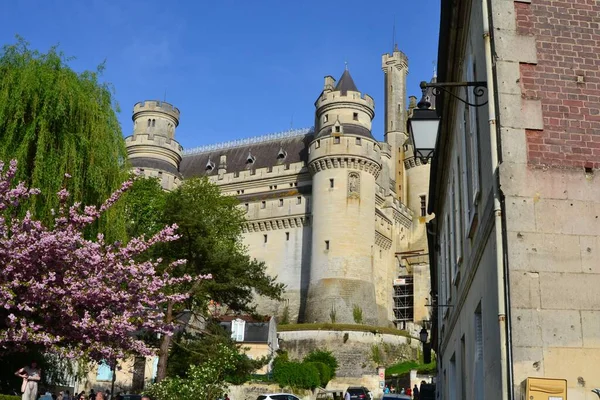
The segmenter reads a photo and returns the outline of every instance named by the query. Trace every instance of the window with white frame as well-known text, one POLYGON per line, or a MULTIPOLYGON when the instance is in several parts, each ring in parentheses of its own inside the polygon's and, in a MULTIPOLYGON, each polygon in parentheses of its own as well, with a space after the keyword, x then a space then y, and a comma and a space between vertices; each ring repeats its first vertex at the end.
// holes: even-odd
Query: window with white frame
MULTIPOLYGON (((465 131, 468 138, 467 143, 469 180, 468 209, 468 226, 470 227, 474 217, 480 194, 480 162, 479 135, 477 109, 476 107, 465 107, 465 131)), ((476 63, 471 39, 468 44, 467 55, 465 60, 466 68, 466 81, 477 81, 476 68, 476 63)), ((467 91, 467 100, 472 103, 477 101, 472 91, 467 91)))
POLYGON ((451 174, 451 178, 448 198, 450 206, 449 213, 449 219, 447 222, 449 223, 450 237, 449 245, 450 249, 450 279, 453 285, 454 284, 457 276, 456 249, 455 243, 455 238, 457 233, 455 229, 455 212, 454 214, 456 200, 455 198, 456 178, 455 180, 456 171, 452 170, 451 174))
POLYGON ((474 372, 472 389, 474 392, 470 398, 475 399, 484 399, 484 357, 483 334, 483 329, 481 303, 479 304, 474 315, 474 352, 474 372))
POLYGON ((244 340, 245 325, 245 321, 241 319, 236 319, 231 322, 231 332, 232 330, 231 338, 236 341, 239 342, 243 342, 244 340))
POLYGON ((444 304, 449 304, 451 297, 451 285, 452 277, 450 273, 452 261, 451 255, 452 239, 450 227, 451 227, 450 220, 450 213, 445 215, 445 234, 446 238, 445 259, 446 288, 445 289, 446 293, 445 302, 444 304))
POLYGON ((457 155, 455 169, 455 184, 454 195, 455 199, 454 210, 453 210, 455 218, 455 231, 456 233, 454 238, 456 251, 456 263, 459 268, 463 258, 463 235, 462 210, 463 199, 462 198, 462 165, 460 160, 460 156, 457 155))
MULTIPOLYGON (((447 243, 446 238, 445 229, 442 229, 441 233, 440 244, 439 261, 438 263, 440 267, 440 280, 439 284, 440 292, 438 295, 438 304, 445 304, 446 298, 446 266, 447 262, 446 257, 446 251, 447 243)), ((440 316, 443 316, 443 313, 440 313, 440 316)))

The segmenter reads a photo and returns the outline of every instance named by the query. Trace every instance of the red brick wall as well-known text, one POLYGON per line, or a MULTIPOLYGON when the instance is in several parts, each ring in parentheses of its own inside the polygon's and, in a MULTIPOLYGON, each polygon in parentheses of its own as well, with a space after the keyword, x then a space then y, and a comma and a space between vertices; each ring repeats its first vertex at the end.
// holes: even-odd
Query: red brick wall
POLYGON ((532 35, 536 37, 538 65, 520 64, 522 96, 529 99, 540 99, 542 104, 544 127, 542 131, 527 131, 528 162, 533 165, 546 165, 568 167, 583 167, 600 168, 600 0, 531 0, 531 4, 515 2, 517 25, 517 32, 522 35, 532 35))

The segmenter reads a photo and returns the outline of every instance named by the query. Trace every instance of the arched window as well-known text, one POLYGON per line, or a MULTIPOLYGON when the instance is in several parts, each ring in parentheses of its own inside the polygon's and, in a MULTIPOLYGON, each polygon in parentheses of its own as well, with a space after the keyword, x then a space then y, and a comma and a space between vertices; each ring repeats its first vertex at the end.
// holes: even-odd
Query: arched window
POLYGON ((152 119, 152 127, 155 127, 155 119, 152 119))
POLYGON ((151 125, 151 119, 148 119, 148 127, 152 126, 151 125))

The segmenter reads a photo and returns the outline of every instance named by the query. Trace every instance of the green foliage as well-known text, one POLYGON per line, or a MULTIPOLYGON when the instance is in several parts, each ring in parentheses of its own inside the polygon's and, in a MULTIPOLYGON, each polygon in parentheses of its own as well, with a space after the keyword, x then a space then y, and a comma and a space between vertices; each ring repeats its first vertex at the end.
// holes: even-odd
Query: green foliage
MULTIPOLYGON (((331 375, 330 379, 335 376, 336 371, 338 366, 337 360, 331 351, 321 350, 313 350, 307 355, 305 357, 303 361, 306 362, 311 362, 322 363, 328 366, 331 375)), ((330 380, 328 378, 327 382, 330 380)))
POLYGON ((401 376, 410 373, 411 370, 416 370, 420 374, 436 374, 436 361, 432 361, 432 363, 428 364, 411 360, 412 361, 405 361, 386 368, 386 377, 390 377, 393 375, 401 376))
POLYGON ((275 358, 272 365, 273 370, 277 369, 279 365, 289 362, 289 356, 287 351, 279 349, 275 358))
MULTIPOLYGON (((73 200, 88 205, 98 205, 116 189, 126 177, 126 155, 125 144, 117 117, 118 107, 113 100, 114 92, 111 85, 98 81, 104 67, 100 65, 96 71, 75 72, 68 65, 69 59, 54 46, 45 54, 30 49, 22 38, 18 38, 16 44, 4 46, 0 56, 0 160, 17 159, 20 165, 16 179, 41 190, 41 194, 32 197, 22 210, 31 210, 36 217, 47 223, 53 221, 52 209, 58 209, 58 198, 55 194, 66 184, 73 200), (66 181, 64 174, 69 173, 72 177, 66 181)), ((96 228, 105 232, 108 238, 123 238, 125 234, 119 207, 106 214, 96 228)))
POLYGON ((10 395, 0 394, 0 400, 21 400, 22 397, 20 396, 16 396, 10 395))
POLYGON ((381 350, 377 344, 373 344, 371 347, 371 359, 375 364, 380 365, 382 364, 383 356, 381 350))
POLYGON ((321 385, 319 374, 319 371, 316 366, 312 363, 286 362, 278 364, 276 368, 274 368, 273 373, 274 380, 282 387, 290 387, 296 389, 313 389, 321 385))
POLYGON ((157 178, 140 178, 135 180, 132 186, 123 196, 121 201, 124 205, 125 217, 125 226, 128 238, 138 237, 142 234, 149 237, 161 230, 165 225, 163 222, 163 215, 166 203, 166 193, 162 188, 157 178))
POLYGON ((319 386, 324 387, 326 386, 328 382, 333 378, 331 368, 327 365, 321 362, 304 362, 305 365, 310 365, 315 366, 319 373, 319 382, 320 382, 319 386))
POLYGON ((242 228, 245 221, 244 211, 238 207, 238 201, 235 197, 223 195, 218 187, 204 178, 193 178, 186 181, 174 191, 167 195, 163 221, 168 224, 176 223, 182 236, 179 240, 167 244, 165 254, 170 254, 172 259, 187 258, 187 263, 181 270, 192 275, 212 274, 212 279, 203 281, 202 285, 195 285, 189 288, 192 296, 187 307, 206 310, 206 300, 210 299, 232 311, 252 313, 255 309, 252 300, 256 294, 279 300, 285 285, 276 282, 276 278, 266 274, 264 263, 250 258, 242 244, 242 228))
POLYGON ((225 345, 219 345, 214 350, 215 352, 211 358, 198 365, 190 365, 185 377, 168 377, 162 381, 149 387, 146 393, 158 400, 215 400, 219 398, 224 394, 227 387, 225 379, 228 370, 234 368, 237 352, 225 345))
POLYGON ((355 304, 353 307, 353 316, 354 322, 358 324, 362 324, 363 322, 363 314, 362 309, 359 305, 355 304))
POLYGON ((199 335, 189 334, 184 334, 174 338, 173 342, 174 346, 169 355, 167 371, 167 375, 173 377, 184 377, 188 371, 189 365, 199 365, 219 355, 219 349, 226 348, 233 355, 231 359, 231 366, 224 369, 224 378, 226 382, 234 384, 242 384, 251 379, 251 374, 256 370, 264 366, 269 361, 265 359, 255 360, 249 359, 243 352, 239 345, 231 339, 230 335, 220 326, 213 322, 209 322, 205 332, 199 335))
POLYGON ((290 323, 289 319, 290 319, 289 309, 289 305, 286 304, 284 307, 282 315, 281 320, 279 323, 279 325, 285 325, 290 323))
POLYGON ((278 326, 278 331, 292 331, 315 330, 344 331, 350 331, 369 332, 373 334, 388 334, 409 337, 409 333, 405 331, 387 327, 381 327, 365 325, 351 324, 318 323, 304 323, 302 324, 293 324, 278 326))

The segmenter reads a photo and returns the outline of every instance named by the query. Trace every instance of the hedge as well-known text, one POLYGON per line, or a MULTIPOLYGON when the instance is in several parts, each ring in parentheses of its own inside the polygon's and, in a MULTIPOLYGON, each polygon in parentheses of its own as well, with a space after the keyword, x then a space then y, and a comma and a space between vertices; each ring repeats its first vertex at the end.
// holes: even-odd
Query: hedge
POLYGON ((310 363, 286 362, 278 364, 276 368, 273 371, 273 379, 282 387, 289 387, 303 389, 314 389, 320 385, 319 369, 310 363))
POLYGON ((4 394, 0 394, 0 400, 21 400, 22 397, 21 396, 9 395, 4 394))

